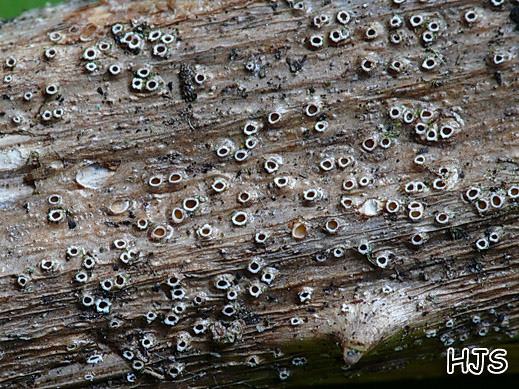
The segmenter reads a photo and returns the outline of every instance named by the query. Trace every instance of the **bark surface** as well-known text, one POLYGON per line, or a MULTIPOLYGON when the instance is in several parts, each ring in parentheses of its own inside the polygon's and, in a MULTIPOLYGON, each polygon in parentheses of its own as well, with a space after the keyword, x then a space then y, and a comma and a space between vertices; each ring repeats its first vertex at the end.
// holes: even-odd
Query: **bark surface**
MULTIPOLYGON (((163 387, 294 386, 399 377, 397 369, 408 365, 417 376, 443 374, 442 352, 450 345, 502 345, 516 351, 518 308, 518 66, 517 5, 466 0, 432 2, 408 1, 398 6, 389 1, 271 1, 255 0, 183 1, 115 1, 77 2, 30 13, 1 25, 0 136, 0 387, 137 386, 163 387), (480 192, 472 202, 466 196, 470 188, 480 192), (85 306, 84 296, 92 298, 94 306, 85 306), (153 40, 157 30, 168 37, 153 40)), ((518 353, 509 353, 511 369, 518 353)))

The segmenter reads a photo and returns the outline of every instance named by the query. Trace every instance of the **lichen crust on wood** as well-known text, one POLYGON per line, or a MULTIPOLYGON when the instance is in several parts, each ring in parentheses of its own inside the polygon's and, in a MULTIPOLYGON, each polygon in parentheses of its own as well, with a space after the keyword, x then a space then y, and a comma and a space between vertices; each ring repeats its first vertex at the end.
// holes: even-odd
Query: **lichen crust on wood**
POLYGON ((519 266, 518 200, 519 114, 519 4, 515 1, 469 1, 375 0, 371 1, 273 0, 106 0, 97 2, 75 1, 27 13, 0 26, 0 386, 50 388, 98 384, 104 387, 265 387, 354 382, 403 366, 440 358, 445 348, 480 344, 517 346, 519 266))

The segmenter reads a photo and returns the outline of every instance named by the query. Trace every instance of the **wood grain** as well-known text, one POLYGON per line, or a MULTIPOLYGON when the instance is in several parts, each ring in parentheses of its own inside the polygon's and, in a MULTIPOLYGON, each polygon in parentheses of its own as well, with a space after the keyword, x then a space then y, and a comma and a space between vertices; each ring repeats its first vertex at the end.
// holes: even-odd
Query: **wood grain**
POLYGON ((510 15, 513 3, 496 8, 479 1, 406 2, 398 7, 387 1, 306 1, 307 11, 296 11, 283 1, 122 1, 76 2, 30 13, 0 26, 0 58, 16 57, 16 67, 1 69, 0 142, 0 387, 66 387, 96 384, 103 386, 148 386, 205 387, 293 385, 340 382, 421 358, 438 358, 448 344, 509 344, 518 335, 518 202, 505 192, 518 183, 518 34, 510 15), (131 21, 178 35, 167 58, 152 57, 149 41, 139 55, 123 50, 109 31, 115 22, 128 27, 131 21), (424 108, 432 110, 440 122, 455 121, 460 130, 450 139, 430 143, 416 136, 412 126, 389 120, 388 109, 402 104, 417 114, 424 108), (351 13, 350 40, 342 46, 310 50, 307 41, 313 34, 326 34, 338 25, 334 16, 343 7, 351 13), (244 149, 243 127, 249 120, 259 123, 258 144, 243 162, 217 157, 216 149, 224 144, 244 149), (174 273, 181 275, 187 309, 176 326, 168 327, 161 321, 175 303, 165 282, 174 273), (407 20, 416 13, 441 23, 435 43, 425 48, 407 20), (481 188, 483 198, 503 193, 505 206, 482 213, 462 197, 469 187, 481 188), (82 264, 81 257, 66 258, 66 249, 74 245, 99 258, 85 285, 73 281, 82 264), (135 70, 147 65, 161 82, 157 92, 138 93, 130 87, 135 70), (112 46, 96 60, 100 70, 90 75, 84 70, 83 50, 104 40, 112 46), (171 224, 171 211, 189 197, 199 198, 200 208, 179 225, 171 224), (86 293, 111 299, 112 308, 107 316, 81 306, 80 299, 86 293), (255 256, 278 272, 270 286, 246 269, 255 256), (403 210, 394 215, 382 210, 369 217, 362 205, 367 199, 384 206, 388 198, 400 201, 403 210), (48 222, 49 195, 60 194, 68 220, 55 224, 48 222), (231 302, 214 285, 218 276, 228 274, 240 289, 238 300, 231 302), (121 263, 112 241, 124 238, 139 255, 128 265, 121 263), (390 44, 388 22, 394 13, 404 17, 402 44, 390 44), (182 185, 151 188, 147 181, 154 176, 168 177, 173 171, 184 174, 182 185), (318 164, 324 159, 354 156, 354 166, 323 171, 318 164), (121 354, 130 349, 146 366, 131 384, 126 379, 133 366, 121 354), (391 136, 391 147, 365 151, 361 143, 370 136, 391 136), (494 228, 502 230, 499 242, 480 252, 474 243, 494 228), (98 283, 121 274, 129 280, 122 290, 103 292, 98 283), (416 223, 408 218, 406 206, 413 200, 425 204, 424 217, 416 223), (370 184, 347 193, 341 185, 351 176, 370 178, 370 184), (377 253, 390 249, 396 256, 384 270, 372 264, 377 253), (157 242, 150 238, 152 228, 172 225, 172 238, 157 242), (432 184, 442 166, 448 169, 448 190, 434 190, 432 184), (191 333, 191 349, 180 353, 175 348, 182 330, 191 333), (295 222, 304 222, 309 231, 304 240, 294 240, 290 232, 295 222), (201 85, 179 76, 182 68, 207 76, 201 85), (201 241, 196 231, 206 223, 214 227, 213 240, 201 241), (283 161, 276 173, 267 175, 263 164, 273 156, 283 161), (302 196, 306 189, 322 190, 322 200, 308 204, 302 196), (413 180, 426 183, 423 193, 406 194, 405 185, 413 180), (329 14, 331 23, 319 30, 311 26, 313 16, 329 14), (230 220, 238 209, 248 213, 247 225, 235 227, 230 220), (42 122, 41 113, 61 107, 64 118, 42 122), (396 58, 409 66, 397 76, 388 71, 388 64, 396 58), (215 333, 232 323, 240 329, 236 336, 219 338, 215 333), (192 326, 202 318, 211 324, 204 335, 193 335, 192 326), (366 238, 374 249, 368 260, 355 249, 366 238), (372 58, 378 65, 368 76, 359 67, 363 58, 372 58), (229 187, 222 194, 210 190, 215 178, 225 179, 229 187), (333 217, 341 224, 338 233, 327 235, 324 224, 333 217), (415 248, 409 238, 420 231, 427 234, 427 243, 415 248), (438 59, 438 68, 425 72, 421 62, 430 55, 438 59), (318 103, 321 113, 314 118, 303 114, 308 103, 318 103), (448 211, 452 221, 444 226, 434 222, 435 214, 448 211), (468 26, 462 19, 469 9, 478 12, 478 22, 468 26), (313 288, 311 300, 301 304, 298 294, 304 286, 313 288), (174 362, 186 365, 181 375, 173 378, 167 373, 174 362), (261 230, 271 234, 265 245, 255 244, 254 235, 261 230), (273 178, 290 177, 290 188, 276 189, 273 178), (280 123, 271 127, 266 118, 273 111, 283 114, 280 123), (236 200, 241 191, 248 191, 254 200, 244 206, 236 200), (346 210, 340 205, 341 196, 350 196, 358 205, 346 210), (329 128, 321 134, 313 129, 317 119, 329 121, 329 128), (237 312, 231 319, 220 312, 227 303, 233 303, 237 312), (506 62, 496 67, 491 63, 494 53, 506 53, 506 62), (43 272, 39 264, 46 259, 54 260, 55 271, 43 272), (371 25, 379 31, 377 39, 367 40, 362 36, 371 25), (59 86, 58 96, 45 96, 45 87, 53 83, 59 86), (43 51, 52 46, 58 51, 55 59, 45 61, 43 51), (151 223, 147 231, 139 231, 134 224, 142 217, 151 223), (122 73, 114 77, 106 73, 110 64, 120 64, 122 73), (265 289, 257 299, 247 289, 255 283, 265 289), (208 299, 198 307, 191 302, 198 293, 206 293, 208 299), (116 215, 109 211, 127 200, 128 210, 116 215), (185 101, 186 79, 197 98, 185 101), (20 274, 28 275, 28 285, 20 289, 16 281, 20 274), (342 246, 346 255, 334 259, 330 250, 342 246), (149 325, 143 316, 151 310, 159 317, 149 325), (139 342, 148 335, 155 343, 147 350, 139 342), (103 363, 87 364, 91 355, 102 355, 103 363), (421 167, 412 162, 420 153, 427 160, 421 167), (307 365, 294 366, 295 357, 306 357, 307 365), (57 43, 49 40, 49 32, 63 35, 57 43), (29 90, 35 95, 29 102, 22 98, 29 90), (303 320, 302 325, 291 326, 291 318, 303 320), (385 363, 375 363, 379 349, 385 363), (253 354, 259 365, 250 367, 253 354))

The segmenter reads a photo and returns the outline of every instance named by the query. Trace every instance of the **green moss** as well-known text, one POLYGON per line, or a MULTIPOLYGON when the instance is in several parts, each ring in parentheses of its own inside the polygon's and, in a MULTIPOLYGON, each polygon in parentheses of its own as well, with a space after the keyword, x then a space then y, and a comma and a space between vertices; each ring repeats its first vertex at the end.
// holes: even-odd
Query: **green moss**
MULTIPOLYGON (((437 338, 425 338, 423 329, 418 328, 409 333, 402 331, 396 334, 365 355, 354 368, 359 373, 349 378, 347 382, 357 383, 381 382, 425 379, 446 378, 446 363, 444 353, 446 349, 437 338)), ((508 353, 509 368, 508 373, 517 374, 519 370, 516 363, 510 363, 519 359, 519 344, 518 339, 489 337, 483 338, 471 338, 462 345, 467 346, 476 344, 481 347, 496 348, 505 348, 508 353)), ((455 347, 461 347, 457 343, 455 347)))
POLYGON ((387 125, 383 133, 385 136, 391 139, 396 139, 400 137, 402 128, 402 123, 398 121, 393 121, 387 125))
MULTIPOLYGON (((378 382, 399 382, 411 379, 444 379, 446 375, 445 357, 443 353, 446 349, 437 338, 426 338, 422 327, 409 332, 401 331, 385 341, 362 357, 358 364, 348 369, 344 365, 341 349, 331 336, 313 340, 302 340, 294 341, 281 347, 284 354, 283 358, 269 360, 274 366, 287 367, 291 372, 290 378, 284 382, 284 387, 294 388, 311 387, 327 387, 335 385, 368 384, 378 382), (292 366, 291 361, 296 356, 304 356, 308 361, 307 365, 300 367, 292 366)), ((508 337, 499 339, 489 337, 469 339, 464 345, 478 344, 483 347, 496 348, 505 348, 508 352, 509 369, 507 373, 514 374, 519 373, 519 367, 513 361, 519 360, 519 341, 508 337)), ((275 370, 266 373, 263 366, 256 369, 251 369, 251 376, 256 377, 259 382, 269 385, 274 385, 280 383, 275 370)))
POLYGON ((344 364, 342 353, 340 348, 332 337, 325 337, 320 339, 295 341, 282 347, 282 349, 290 364, 289 368, 292 374, 286 383, 287 387, 323 386, 344 383, 346 379, 345 377, 344 364), (304 356, 308 361, 306 365, 301 367, 296 367, 291 365, 291 360, 298 356, 304 356))
POLYGON ((13 0, 9 1, 5 0, 6 1, 0 1, 0 18, 4 18, 6 19, 13 18, 19 15, 23 12, 35 8, 42 7, 48 4, 58 4, 64 0, 13 0))

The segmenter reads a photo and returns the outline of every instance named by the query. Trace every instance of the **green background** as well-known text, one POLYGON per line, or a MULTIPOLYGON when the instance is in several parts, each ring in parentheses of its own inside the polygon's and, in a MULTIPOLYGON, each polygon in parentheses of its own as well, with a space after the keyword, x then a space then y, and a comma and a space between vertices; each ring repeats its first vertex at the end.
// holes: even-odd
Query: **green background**
POLYGON ((45 6, 47 4, 56 4, 61 2, 64 0, 0 0, 0 18, 6 19, 14 17, 29 9, 45 6))

